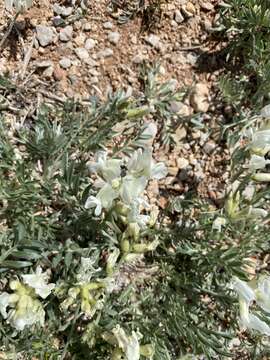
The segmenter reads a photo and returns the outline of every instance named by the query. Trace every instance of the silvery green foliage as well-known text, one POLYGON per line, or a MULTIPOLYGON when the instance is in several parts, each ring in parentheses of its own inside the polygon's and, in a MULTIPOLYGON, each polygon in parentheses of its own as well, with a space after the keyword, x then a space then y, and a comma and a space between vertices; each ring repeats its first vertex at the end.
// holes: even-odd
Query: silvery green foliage
POLYGON ((33 0, 5 0, 5 6, 8 11, 11 11, 14 6, 17 12, 21 12, 25 11, 31 7, 33 2, 33 0))
POLYGON ((239 297, 240 317, 240 322, 243 329, 255 330, 264 335, 270 336, 270 328, 268 324, 255 315, 250 312, 250 305, 254 302, 262 309, 270 314, 270 278, 262 276, 256 283, 249 282, 245 282, 235 277, 233 281, 233 288, 237 293, 239 297))

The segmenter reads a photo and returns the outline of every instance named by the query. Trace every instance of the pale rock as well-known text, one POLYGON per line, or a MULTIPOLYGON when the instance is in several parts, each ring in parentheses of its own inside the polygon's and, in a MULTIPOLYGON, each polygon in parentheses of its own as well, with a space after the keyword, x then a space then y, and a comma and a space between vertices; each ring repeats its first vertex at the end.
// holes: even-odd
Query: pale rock
POLYGON ((113 28, 113 24, 112 23, 108 21, 109 22, 105 22, 103 25, 104 28, 106 29, 110 29, 110 30, 113 28))
POLYGON ((158 50, 160 50, 161 46, 160 40, 159 36, 152 34, 151 34, 145 38, 145 41, 153 47, 158 50))
POLYGON ((68 69, 72 64, 71 60, 69 58, 65 57, 63 58, 59 61, 59 65, 64 69, 68 69))
POLYGON ((177 158, 177 165, 178 169, 183 169, 187 167, 188 167, 189 163, 189 161, 187 159, 183 158, 177 158))
POLYGON ((174 16, 175 21, 178 25, 179 24, 183 23, 184 19, 184 18, 180 10, 176 10, 174 16))
POLYGON ((52 28, 47 26, 41 25, 37 25, 36 28, 37 38, 39 42, 39 44, 43 47, 45 47, 53 43, 55 36, 55 34, 52 28))
POLYGON ((117 45, 118 41, 119 43, 120 38, 120 34, 117 32, 109 32, 108 37, 108 39, 112 44, 117 45))
POLYGON ((94 48, 96 44, 95 40, 91 38, 88 38, 85 42, 85 46, 84 44, 85 49, 90 50, 94 48))
POLYGON ((209 103, 208 99, 209 95, 209 91, 208 87, 204 84, 203 83, 199 83, 197 84, 196 84, 191 94, 190 101, 193 108, 196 112, 202 112, 204 113, 208 111, 209 107, 209 103))
POLYGON ((62 42, 67 42, 71 40, 72 39, 73 31, 73 30, 72 26, 69 25, 62 29, 60 31, 59 37, 62 42))
POLYGON ((202 9, 207 10, 205 11, 210 11, 214 9, 214 5, 212 3, 208 2, 206 2, 202 1, 201 5, 200 5, 202 9))
POLYGON ((86 62, 89 60, 89 55, 88 51, 84 48, 76 48, 74 51, 77 56, 81 61, 86 62))
POLYGON ((113 54, 113 50, 109 48, 105 48, 105 49, 97 53, 97 57, 98 59, 102 58, 106 58, 112 56, 113 54))
POLYGON ((189 2, 184 6, 182 8, 183 13, 186 18, 190 18, 194 16, 196 13, 196 9, 194 5, 192 4, 194 3, 189 2))

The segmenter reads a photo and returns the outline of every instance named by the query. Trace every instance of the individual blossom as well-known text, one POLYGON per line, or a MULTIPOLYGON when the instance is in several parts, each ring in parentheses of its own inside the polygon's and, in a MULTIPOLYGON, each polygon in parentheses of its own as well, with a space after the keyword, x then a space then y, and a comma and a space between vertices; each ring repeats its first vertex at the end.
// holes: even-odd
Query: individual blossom
POLYGON ((270 129, 262 129, 255 131, 252 136, 252 140, 249 146, 250 152, 253 154, 260 156, 264 156, 269 150, 270 152, 270 129))
POLYGON ((103 339, 115 347, 112 356, 112 360, 116 360, 125 358, 125 360, 140 360, 142 355, 147 358, 152 359, 154 352, 152 344, 140 345, 140 340, 142 339, 142 335, 138 332, 132 331, 132 335, 127 335, 124 329, 118 325, 110 331, 112 332, 107 332, 102 335, 103 339))
POLYGON ((249 168, 254 171, 260 169, 262 169, 266 167, 266 165, 270 164, 270 160, 266 159, 262 156, 260 156, 253 154, 251 157, 249 164, 249 168))
POLYGON ((55 287, 55 284, 53 283, 48 284, 49 275, 48 272, 42 273, 42 270, 40 266, 38 266, 35 274, 32 274, 22 275, 23 282, 29 286, 30 287, 34 289, 35 293, 39 296, 44 299, 48 297, 48 296, 55 287))
POLYGON ((256 302, 258 306, 265 310, 269 312, 269 278, 265 278, 258 281, 258 285, 251 282, 245 282, 241 280, 234 276, 233 283, 233 288, 237 293, 239 297, 240 323, 243 329, 255 330, 264 335, 270 336, 270 328, 268 324, 255 315, 250 312, 250 307, 253 302, 256 302))

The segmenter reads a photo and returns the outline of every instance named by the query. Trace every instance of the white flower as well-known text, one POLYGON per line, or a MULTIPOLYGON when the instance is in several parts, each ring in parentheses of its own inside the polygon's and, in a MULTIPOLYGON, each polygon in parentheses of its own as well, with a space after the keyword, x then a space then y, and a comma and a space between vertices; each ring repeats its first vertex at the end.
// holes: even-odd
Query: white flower
POLYGON ((270 149, 270 129, 266 129, 262 130, 260 130, 256 131, 253 135, 253 138, 251 143, 249 146, 252 153, 260 156, 264 156, 270 149))
POLYGON ((265 322, 261 320, 256 316, 250 313, 249 308, 252 302, 256 301, 259 306, 264 309, 269 309, 269 300, 266 298, 269 297, 269 280, 268 278, 261 281, 259 279, 259 284, 258 288, 253 289, 248 283, 241 280, 234 276, 234 282, 233 286, 234 290, 238 293, 239 297, 240 312, 240 316, 241 324, 244 329, 256 330, 262 334, 270 336, 270 328, 265 322), (265 283, 266 279, 268 281, 265 283))
POLYGON ((25 284, 34 289, 35 293, 44 299, 49 296, 49 295, 54 288, 55 288, 55 284, 52 283, 48 284, 48 279, 49 277, 48 272, 42 273, 42 269, 39 265, 36 270, 36 274, 21 275, 25 284))
POLYGON ((32 325, 39 322, 41 326, 44 326, 45 316, 45 312, 40 301, 36 299, 35 295, 34 290, 28 287, 23 285, 17 281, 12 281, 10 284, 10 288, 15 291, 11 295, 5 292, 0 295, 0 312, 4 319, 7 319, 8 323, 16 329, 20 331, 26 327, 32 325))
POLYGON ((141 337, 141 335, 133 331, 131 336, 127 336, 124 330, 118 325, 112 330, 112 332, 116 339, 118 344, 118 346, 123 352, 126 356, 127 360, 139 360, 140 358, 140 348, 139 341, 141 337))
POLYGON ((214 230, 218 230, 216 231, 221 232, 222 226, 225 226, 226 224, 226 219, 222 217, 218 217, 213 221, 212 228, 214 230))
POLYGON ((152 178, 155 179, 159 179, 164 178, 167 174, 167 170, 166 166, 162 163, 155 163, 152 158, 152 148, 147 148, 143 151, 142 149, 138 149, 129 160, 128 167, 129 173, 136 177, 144 176, 148 180, 152 178))
POLYGON ((261 169, 265 168, 267 164, 270 164, 270 160, 266 160, 263 156, 254 155, 254 153, 251 157, 249 165, 249 168, 254 171, 255 170, 261 169))
POLYGON ((103 178, 102 179, 106 182, 110 182, 115 179, 120 177, 121 173, 121 167, 122 161, 118 159, 107 159, 107 152, 103 151, 101 151, 96 154, 96 161, 89 164, 89 168, 90 172, 95 173, 96 173, 103 178))

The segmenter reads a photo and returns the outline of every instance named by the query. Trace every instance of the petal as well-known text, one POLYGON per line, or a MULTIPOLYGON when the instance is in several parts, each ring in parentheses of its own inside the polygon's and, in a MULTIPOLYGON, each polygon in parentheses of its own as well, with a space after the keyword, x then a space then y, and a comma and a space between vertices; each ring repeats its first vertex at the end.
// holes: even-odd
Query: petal
POLYGON ((254 153, 251 157, 249 165, 249 168, 252 170, 256 170, 264 168, 268 164, 270 164, 270 160, 266 160, 263 156, 254 155, 254 153))
POLYGON ((252 314, 250 314, 249 317, 249 321, 248 328, 251 329, 256 330, 262 334, 270 336, 270 328, 265 322, 261 320, 256 316, 252 314))
POLYGON ((134 201, 136 201, 142 193, 144 190, 147 184, 147 179, 144 177, 135 178, 131 176, 128 176, 123 179, 123 182, 120 191, 120 195, 123 202, 127 205, 132 205, 134 201))
POLYGON ((164 163, 160 163, 162 162, 155 164, 152 166, 151 177, 158 180, 163 178, 166 177, 167 173, 168 173, 167 168, 164 163))
POLYGON ((25 284, 26 284, 35 290, 35 293, 44 299, 48 297, 53 289, 55 288, 55 284, 52 283, 48 284, 48 273, 46 272, 42 273, 42 269, 38 265, 36 272, 36 274, 32 274, 22 275, 23 280, 25 284))
POLYGON ((238 294, 241 297, 249 304, 254 300, 255 300, 255 294, 253 290, 248 284, 248 283, 243 281, 236 277, 234 277, 233 280, 233 287, 234 289, 238 294))
POLYGON ((0 312, 4 319, 5 319, 9 316, 8 315, 6 310, 9 305, 10 301, 10 294, 9 294, 5 292, 0 295, 0 312))
POLYGON ((111 185, 107 184, 98 192, 97 196, 97 200, 99 200, 101 204, 102 208, 109 209, 112 207, 113 203, 113 202, 118 196, 119 192, 117 189, 113 189, 111 185))
POLYGON ((95 211, 95 215, 98 216, 101 214, 102 208, 101 201, 95 197, 90 195, 86 201, 85 206, 86 209, 96 208, 95 211))
POLYGON ((256 296, 256 301, 259 306, 265 311, 269 313, 270 313, 270 278, 268 277, 263 277, 259 279, 258 283, 258 287, 255 292, 256 296))

